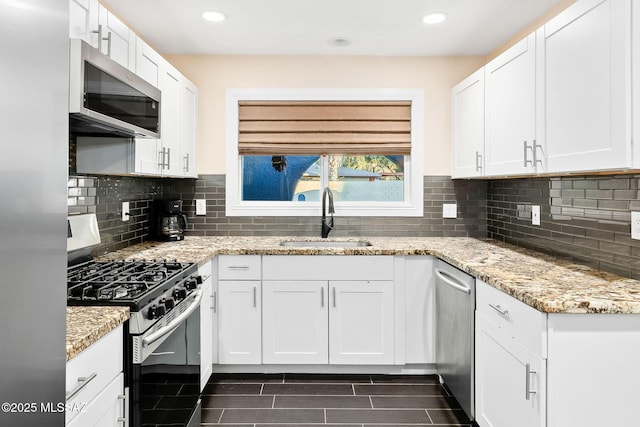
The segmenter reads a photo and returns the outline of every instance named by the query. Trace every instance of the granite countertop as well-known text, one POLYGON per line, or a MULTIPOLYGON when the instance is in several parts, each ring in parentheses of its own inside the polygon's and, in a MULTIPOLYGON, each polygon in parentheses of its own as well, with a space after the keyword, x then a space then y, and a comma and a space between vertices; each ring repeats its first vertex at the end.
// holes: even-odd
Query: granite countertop
POLYGON ((469 238, 397 238, 372 237, 347 239, 327 239, 332 241, 363 240, 371 243, 370 247, 352 248, 327 247, 323 248, 300 248, 279 246, 282 240, 318 240, 314 238, 276 237, 207 237, 189 236, 179 242, 147 242, 105 255, 99 259, 164 259, 203 264, 217 255, 226 254, 287 255, 433 255, 463 270, 540 311, 550 313, 583 313, 640 314, 640 281, 622 277, 585 266, 571 263, 538 253, 495 241, 469 238))
POLYGON ((72 307, 67 307, 66 316, 67 321, 66 332, 66 360, 68 361, 105 335, 129 319, 129 307, 76 306, 72 307))

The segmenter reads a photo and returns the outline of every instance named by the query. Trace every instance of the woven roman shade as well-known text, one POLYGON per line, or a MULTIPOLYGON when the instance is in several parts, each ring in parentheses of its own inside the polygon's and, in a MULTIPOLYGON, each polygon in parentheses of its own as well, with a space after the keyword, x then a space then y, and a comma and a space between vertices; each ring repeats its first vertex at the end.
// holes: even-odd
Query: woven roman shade
POLYGON ((238 149, 240 155, 307 155, 330 154, 359 155, 377 154, 382 155, 409 155, 411 150, 411 103, 406 101, 239 101, 239 130, 238 149))

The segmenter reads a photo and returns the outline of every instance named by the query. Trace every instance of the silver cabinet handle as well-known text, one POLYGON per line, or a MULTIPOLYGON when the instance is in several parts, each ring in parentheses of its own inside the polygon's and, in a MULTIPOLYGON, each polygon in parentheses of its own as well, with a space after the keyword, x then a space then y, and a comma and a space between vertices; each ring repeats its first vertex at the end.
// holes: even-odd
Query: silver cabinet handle
POLYGON ((107 56, 111 57, 112 47, 112 32, 109 31, 106 39, 105 39, 107 42, 107 56))
POLYGON ((531 370, 531 366, 528 362, 525 367, 526 368, 525 387, 525 398, 526 400, 530 400, 531 394, 535 394, 538 392, 534 390, 531 390, 531 376, 532 374, 536 374, 536 371, 531 370))
POLYGON ((539 160, 537 155, 537 151, 539 148, 542 154, 542 145, 536 143, 538 142, 534 139, 532 143, 533 161, 534 167, 535 165, 536 168, 538 163, 542 164, 542 160, 539 160))
POLYGON ((481 172, 482 170, 482 155, 478 152, 480 151, 476 151, 476 172, 481 172))
POLYGON ((128 421, 129 405, 129 388, 125 387, 124 391, 125 395, 119 395, 117 396, 118 400, 122 400, 123 402, 123 416, 117 418, 117 422, 122 424, 125 427, 129 426, 128 425, 128 421))
POLYGON ((170 152, 170 148, 167 148, 167 169, 170 169, 170 158, 171 160, 170 152))
POLYGON ((183 157, 185 163, 183 169, 184 172, 188 172, 189 170, 189 153, 185 153, 187 154, 183 157))
POLYGON ((534 165, 534 164, 532 160, 528 160, 527 150, 532 149, 533 152, 533 148, 528 146, 527 142, 525 139, 523 147, 524 161, 524 165, 525 169, 530 163, 533 167, 534 165))
POLYGON ((336 306, 336 289, 334 286, 332 289, 333 304, 333 308, 336 308, 337 304, 336 306))
POLYGON ((92 33, 97 33, 98 37, 98 39, 97 48, 99 52, 102 52, 101 46, 102 40, 103 42, 102 33, 102 26, 100 23, 97 30, 92 31, 92 33))
POLYGON ((89 383, 97 377, 97 373, 93 371, 89 376, 85 377, 78 377, 77 380, 78 384, 74 389, 69 392, 68 391, 65 395, 66 400, 70 400, 72 398, 88 385, 89 383))
POLYGON ((163 170, 165 167, 165 152, 164 147, 162 150, 158 152, 159 156, 159 165, 163 170))
POLYGON ((489 304, 489 306, 499 313, 502 316, 506 319, 509 319, 509 311, 505 309, 504 309, 499 305, 497 305, 489 304))
POLYGON ((323 308, 325 307, 324 294, 324 287, 322 287, 320 288, 321 300, 321 308, 323 308))
POLYGON ((211 296, 211 309, 215 315, 216 312, 217 314, 217 292, 214 292, 211 296))
POLYGON ((257 289, 254 285, 253 290, 253 307, 256 308, 257 308, 257 289))
POLYGON ((247 265, 231 265, 227 267, 227 269, 232 270, 247 270, 251 267, 247 265))

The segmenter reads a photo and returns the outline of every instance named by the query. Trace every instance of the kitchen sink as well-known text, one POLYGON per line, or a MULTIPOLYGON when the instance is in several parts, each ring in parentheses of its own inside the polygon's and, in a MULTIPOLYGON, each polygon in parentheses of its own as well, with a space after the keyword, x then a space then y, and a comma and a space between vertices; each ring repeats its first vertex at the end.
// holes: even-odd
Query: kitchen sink
POLYGON ((281 241, 280 246, 288 247, 311 248, 357 248, 368 247, 372 246, 370 242, 364 241, 346 241, 324 240, 290 240, 286 241, 281 241))

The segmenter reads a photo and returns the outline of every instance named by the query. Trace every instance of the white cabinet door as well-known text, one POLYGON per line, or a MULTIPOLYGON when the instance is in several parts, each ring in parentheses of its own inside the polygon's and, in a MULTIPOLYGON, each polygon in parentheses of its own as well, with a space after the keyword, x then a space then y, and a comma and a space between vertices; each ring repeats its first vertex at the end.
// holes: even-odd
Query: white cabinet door
POLYGON ((165 61, 160 54, 153 49, 145 42, 140 38, 136 36, 135 47, 135 71, 137 75, 156 87, 159 85, 159 80, 161 63, 165 61))
POLYGON ((513 337, 507 335, 482 314, 476 311, 476 351, 475 355, 476 389, 476 421, 480 427, 544 427, 546 423, 546 361, 541 358, 516 341, 513 337))
POLYGON ((98 0, 70 0, 69 7, 69 37, 84 40, 92 46, 98 48, 98 39, 99 11, 99 5, 98 0))
POLYGON ((69 406, 73 410, 77 410, 81 413, 65 425, 68 427, 120 427, 126 423, 126 412, 125 397, 123 393, 124 387, 124 374, 120 373, 116 378, 111 381, 94 399, 89 402, 85 402, 69 406))
POLYGON ((405 316, 406 364, 418 364, 435 363, 435 293, 434 258, 422 256, 406 256, 404 260, 404 276, 405 298, 404 306, 405 316))
POLYGON ((394 290, 393 281, 329 281, 331 303, 329 317, 329 364, 394 364, 394 290))
POLYGON ((452 122, 453 160, 453 178, 465 178, 482 176, 484 172, 484 95, 485 87, 484 78, 484 68, 482 68, 452 88, 452 122))
POLYGON ((198 88, 191 82, 183 77, 181 82, 179 127, 180 131, 180 143, 182 154, 182 159, 183 177, 197 178, 196 149, 197 151, 198 123, 197 117, 198 111, 198 88))
POLYGON ((219 364, 261 364, 261 281, 219 281, 219 308, 218 312, 219 328, 219 364))
POLYGON ((161 106, 161 141, 162 143, 161 168, 163 176, 177 177, 183 174, 182 167, 179 128, 180 77, 180 73, 168 63, 164 62, 161 68, 160 78, 158 86, 162 93, 161 106))
POLYGON ((542 142, 546 149, 547 172, 556 172, 613 169, 631 166, 630 100, 631 4, 630 0, 583 0, 576 3, 550 21, 537 31, 537 86, 538 118, 542 127, 537 133, 538 140, 542 142))
POLYGON ((146 175, 157 176, 161 174, 160 163, 160 159, 161 155, 160 150, 160 141, 155 139, 143 138, 136 138, 133 147, 134 154, 133 173, 139 175, 146 175))
POLYGON ((485 79, 485 176, 498 175, 527 174, 543 171, 542 152, 537 146, 535 132, 535 34, 531 34, 486 65, 484 73, 485 79), (536 157, 539 161, 536 165, 536 157))
POLYGON ((101 27, 102 43, 100 45, 100 51, 128 69, 135 71, 135 33, 131 30, 119 19, 104 7, 100 4, 99 11, 99 24, 101 27))
POLYGON ((263 364, 328 364, 328 330, 327 291, 328 281, 263 281, 263 364))
POLYGON ((202 277, 203 281, 201 289, 203 291, 200 309, 200 390, 202 391, 207 383, 213 371, 213 314, 214 304, 212 268, 211 261, 205 265, 199 268, 199 273, 202 277))

